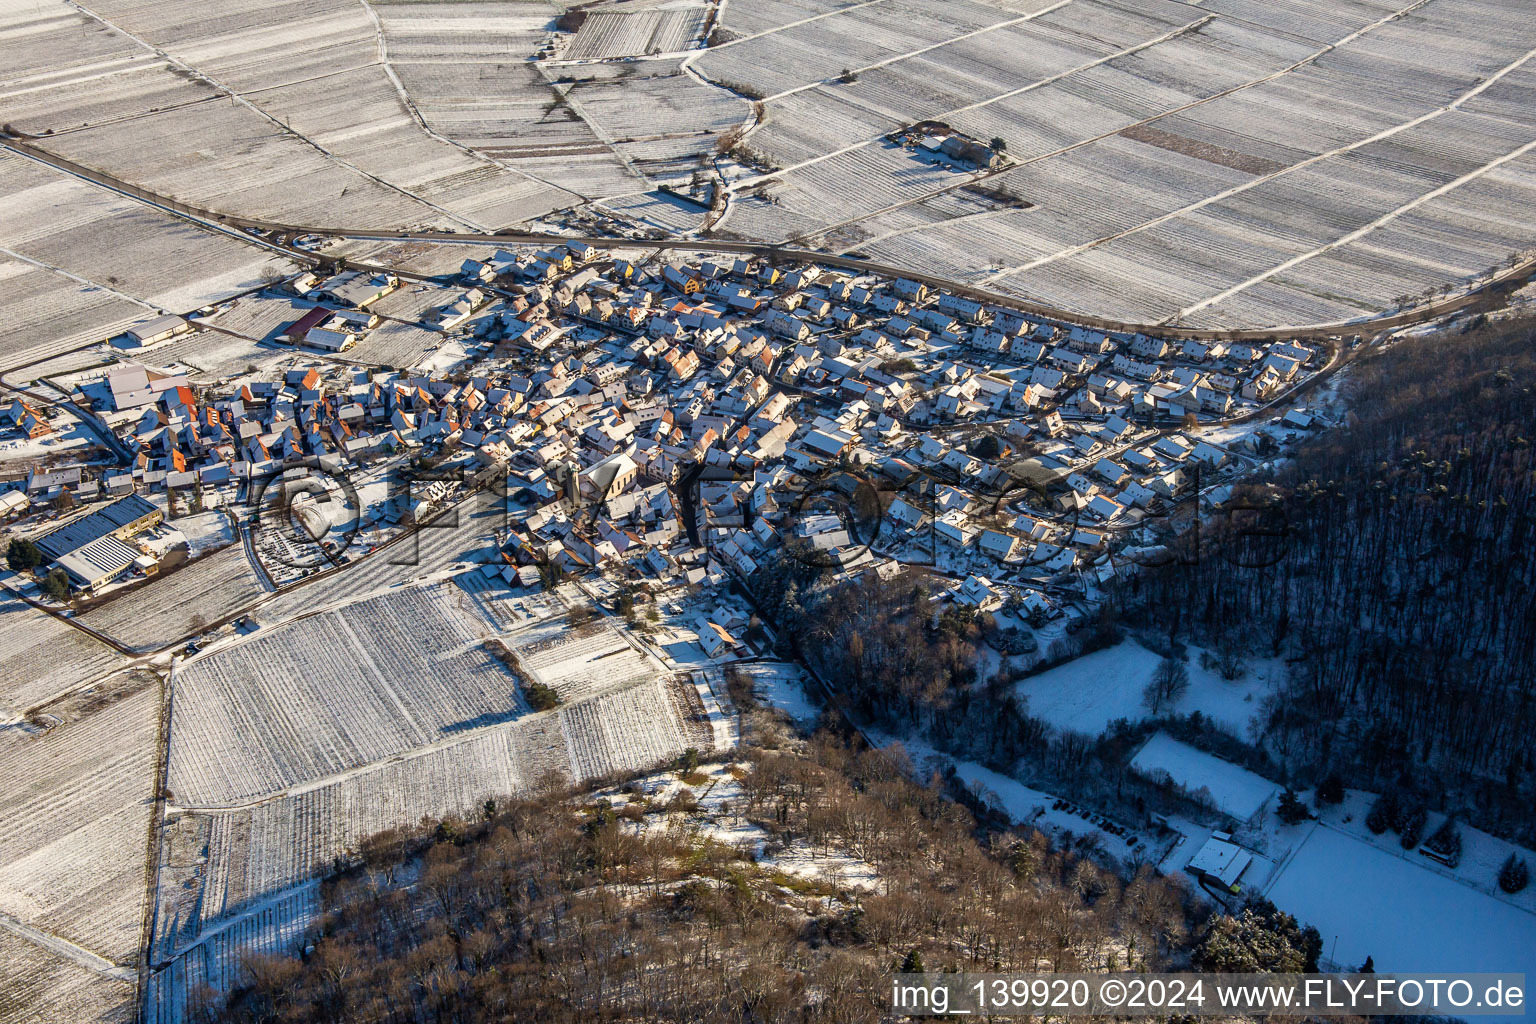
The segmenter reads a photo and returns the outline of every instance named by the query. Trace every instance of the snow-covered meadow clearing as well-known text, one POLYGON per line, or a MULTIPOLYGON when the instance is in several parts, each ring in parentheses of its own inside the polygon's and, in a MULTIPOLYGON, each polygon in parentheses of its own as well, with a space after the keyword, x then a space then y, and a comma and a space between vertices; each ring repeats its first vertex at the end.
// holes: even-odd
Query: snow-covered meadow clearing
POLYGON ((1252 820, 1279 791, 1276 784, 1240 766, 1213 756, 1159 732, 1151 737, 1131 760, 1130 767, 1152 778, 1166 776, 1192 794, 1208 791, 1212 803, 1218 810, 1240 822, 1252 820))
POLYGON ((651 808, 664 806, 685 792, 694 796, 694 810, 651 812, 631 826, 639 830, 672 829, 703 842, 713 842, 749 852, 758 868, 851 889, 867 889, 877 884, 879 875, 870 864, 846 852, 823 853, 803 840, 786 845, 774 843, 766 830, 744 819, 738 812, 746 798, 734 764, 703 766, 690 784, 672 773, 645 776, 620 789, 599 791, 595 796, 607 800, 617 809, 642 800, 651 808))
POLYGON ((1324 939, 1326 957, 1351 970, 1370 956, 1382 972, 1517 972, 1536 977, 1536 914, 1425 868, 1415 853, 1390 852, 1323 824, 1310 830, 1264 893, 1273 903, 1318 928, 1324 939))
MULTIPOLYGON (((1027 712, 1059 728, 1097 736, 1115 719, 1140 720, 1150 714, 1142 696, 1160 661, 1160 656, 1130 639, 1112 647, 1096 651, 1023 680, 1014 688, 1017 695, 1027 700, 1027 712)), ((1261 711, 1265 697, 1274 692, 1286 669, 1278 660, 1249 660, 1242 679, 1224 681, 1218 672, 1201 666, 1201 650, 1191 647, 1186 665, 1190 683, 1188 690, 1164 709, 1163 713, 1187 714, 1198 711, 1241 739, 1249 738, 1249 721, 1261 711)))

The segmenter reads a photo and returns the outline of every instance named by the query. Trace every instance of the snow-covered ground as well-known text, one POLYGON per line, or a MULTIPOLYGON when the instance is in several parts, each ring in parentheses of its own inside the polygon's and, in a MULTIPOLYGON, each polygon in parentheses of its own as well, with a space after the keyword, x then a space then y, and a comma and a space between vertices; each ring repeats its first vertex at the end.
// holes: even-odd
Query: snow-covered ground
POLYGON ((1164 773, 1192 794, 1207 789, 1214 806, 1239 821, 1251 820, 1279 790, 1276 784, 1240 766, 1213 756, 1172 738, 1159 731, 1147 741, 1131 761, 1132 767, 1148 775, 1164 773))
POLYGON ((82 454, 81 450, 97 443, 96 436, 74 417, 61 416, 49 422, 54 430, 35 439, 29 439, 18 431, 8 429, 0 430, 0 462, 27 459, 38 459, 48 456, 58 456, 68 453, 82 454))
MULTIPOLYGON (((1061 728, 1098 736, 1115 718, 1137 721, 1150 714, 1143 702, 1143 693, 1158 665, 1160 656, 1130 639, 1114 646, 1096 651, 1019 682, 1014 692, 1028 700, 1028 713, 1061 728)), ((1198 710, 1241 738, 1248 738, 1248 722, 1259 710, 1265 697, 1274 692, 1286 669, 1279 660, 1249 660, 1243 678, 1226 682, 1217 672, 1200 667, 1200 649, 1189 648, 1189 689, 1165 710, 1183 715, 1198 710)))
POLYGON ((1162 844, 1153 837, 1124 830, 1121 835, 1097 823, 1112 824, 1086 810, 1076 811, 1049 794, 1031 788, 1011 778, 969 761, 954 761, 956 773, 976 795, 1020 824, 1037 830, 1058 841, 1074 836, 1092 835, 1099 839, 1107 853, 1121 860, 1154 861, 1163 853, 1162 844))
POLYGON ((189 515, 185 515, 169 521, 173 533, 179 533, 184 537, 188 547, 188 558, 195 558, 234 543, 236 538, 233 524, 229 516, 217 511, 208 511, 189 515))
MULTIPOLYGON (((644 829, 677 828, 688 830, 698 838, 749 851, 759 868, 840 886, 863 889, 872 888, 879 879, 876 870, 866 862, 847 853, 819 853, 811 844, 801 841, 782 846, 772 843, 770 833, 739 816, 733 809, 744 807, 744 794, 740 783, 731 772, 738 770, 732 765, 701 766, 702 783, 691 786, 672 773, 659 773, 636 780, 637 789, 652 806, 668 803, 684 789, 693 791, 696 801, 696 811, 648 814, 639 827, 644 829)), ((616 788, 598 793, 617 807, 623 807, 634 798, 616 788)))
POLYGON ((806 728, 813 727, 820 713, 820 706, 806 693, 809 682, 803 670, 794 664, 785 662, 744 662, 737 666, 738 670, 750 676, 753 680, 755 693, 762 702, 787 714, 796 724, 806 728))
POLYGON ((1324 940, 1324 955, 1338 964, 1353 969, 1370 956, 1379 972, 1521 972, 1536 978, 1536 915, 1447 877, 1430 872, 1410 855, 1396 855, 1325 824, 1314 825, 1265 893, 1279 907, 1318 928, 1324 940))

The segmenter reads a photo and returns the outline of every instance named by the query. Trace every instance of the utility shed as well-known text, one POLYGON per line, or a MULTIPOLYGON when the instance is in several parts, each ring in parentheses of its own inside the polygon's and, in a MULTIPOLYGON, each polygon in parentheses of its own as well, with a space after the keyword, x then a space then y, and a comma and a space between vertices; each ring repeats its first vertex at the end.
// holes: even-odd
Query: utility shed
POLYGON ((1230 841, 1230 836, 1224 833, 1215 833, 1192 858, 1187 866, 1187 870, 1201 880, 1208 879, 1233 892, 1238 891, 1237 882, 1252 862, 1252 855, 1246 850, 1230 841))

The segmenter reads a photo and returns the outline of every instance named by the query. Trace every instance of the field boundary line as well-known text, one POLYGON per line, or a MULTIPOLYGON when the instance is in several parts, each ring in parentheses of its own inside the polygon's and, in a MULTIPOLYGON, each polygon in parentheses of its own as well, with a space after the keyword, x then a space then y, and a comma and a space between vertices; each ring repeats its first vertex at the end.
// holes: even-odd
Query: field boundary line
POLYGON ((62 937, 27 924, 5 912, 0 912, 0 927, 40 948, 45 949, 93 972, 130 985, 136 984, 137 972, 131 969, 120 967, 90 950, 62 937))

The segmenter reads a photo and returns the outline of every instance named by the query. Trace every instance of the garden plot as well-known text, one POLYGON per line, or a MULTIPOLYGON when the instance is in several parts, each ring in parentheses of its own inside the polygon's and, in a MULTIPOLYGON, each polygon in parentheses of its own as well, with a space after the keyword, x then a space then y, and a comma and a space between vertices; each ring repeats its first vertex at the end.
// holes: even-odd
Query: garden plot
POLYGON ((1520 972, 1536 975, 1536 915, 1431 870, 1412 859, 1418 855, 1390 852, 1321 824, 1312 829, 1264 893, 1276 906, 1318 929, 1328 943, 1328 957, 1345 969, 1352 969, 1370 956, 1380 972, 1520 972))
MULTIPOLYGON (((1028 713, 1059 728, 1096 737, 1117 718, 1136 722, 1150 714, 1141 697, 1162 658, 1131 640, 1115 646, 1094 652, 1018 682, 1014 692, 1026 701, 1028 713)), ((1187 665, 1191 686, 1163 712, 1186 715, 1197 710, 1239 738, 1247 739, 1250 719, 1262 710, 1264 697, 1275 690, 1285 670, 1283 662, 1266 660, 1249 663, 1242 679, 1227 681, 1200 664, 1201 652, 1192 648, 1187 665)))
POLYGON ((0 720, 18 721, 26 711, 66 690, 104 676, 122 664, 123 659, 117 652, 70 625, 12 596, 9 591, 0 591, 0 681, 0 720))
POLYGON ((563 616, 567 609, 551 593, 510 586, 498 576, 489 579, 479 570, 456 574, 452 581, 472 597, 478 610, 496 630, 503 631, 522 625, 530 624, 546 618, 563 616))
POLYGON ((191 562, 118 594, 79 616, 81 622, 139 651, 160 650, 199 632, 215 622, 247 608, 266 593, 240 546, 231 546, 191 562))
POLYGON ((4 985, 0 987, 0 1024, 127 1024, 135 1019, 134 986, 131 980, 110 977, 89 966, 0 927, 0 961, 5 967, 4 985))
POLYGON ((1155 778, 1166 777, 1192 795, 1207 793, 1213 806, 1238 821, 1248 821, 1255 817, 1278 791, 1276 784, 1239 766, 1207 754, 1170 737, 1159 731, 1151 737, 1131 760, 1130 766, 1147 776, 1155 778))
POLYGON ((161 690, 154 676, 119 677, 111 687, 49 709, 61 723, 38 735, 7 729, 0 746, 9 782, 0 794, 0 912, 61 937, 117 964, 132 964, 138 951, 145 893, 145 856, 155 778, 161 690))

